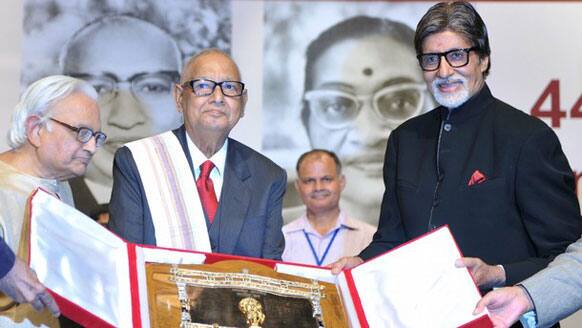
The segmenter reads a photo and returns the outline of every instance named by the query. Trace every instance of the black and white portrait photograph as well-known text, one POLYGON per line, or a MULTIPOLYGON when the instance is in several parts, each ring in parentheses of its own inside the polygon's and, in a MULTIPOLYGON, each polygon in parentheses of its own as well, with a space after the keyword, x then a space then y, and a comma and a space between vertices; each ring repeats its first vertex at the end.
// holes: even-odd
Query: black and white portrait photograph
POLYGON ((423 4, 376 2, 278 2, 266 3, 265 15, 263 116, 268 123, 263 128, 263 148, 266 154, 288 170, 289 182, 284 204, 284 218, 286 222, 300 216, 304 207, 293 185, 295 177, 295 163, 300 154, 312 148, 319 148, 335 152, 342 162, 346 185, 341 200, 341 208, 353 217, 373 224, 377 224, 383 190, 382 168, 388 136, 393 129, 406 120, 432 108, 434 104, 424 85, 413 46, 415 24, 428 6, 423 4))

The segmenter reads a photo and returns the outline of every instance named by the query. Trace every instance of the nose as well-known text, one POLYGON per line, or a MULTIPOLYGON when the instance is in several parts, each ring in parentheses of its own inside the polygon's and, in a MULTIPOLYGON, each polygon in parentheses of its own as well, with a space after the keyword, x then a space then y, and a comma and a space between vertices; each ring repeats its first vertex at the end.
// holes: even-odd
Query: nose
POLYGON ((142 105, 133 95, 130 90, 120 89, 116 97, 110 102, 111 110, 107 121, 109 125, 115 126, 124 129, 130 129, 138 125, 146 124, 147 118, 143 110, 142 105))
POLYGON ((210 101, 214 104, 219 104, 219 105, 224 103, 224 95, 222 91, 221 86, 217 85, 216 85, 214 89, 212 94, 210 96, 210 101))
POLYGON ((454 74, 454 70, 449 64, 445 58, 446 57, 441 57, 440 65, 437 71, 437 73, 438 77, 443 78, 449 77, 450 76, 454 74))
POLYGON ((372 100, 368 100, 364 102, 359 113, 346 136, 346 144, 351 148, 371 148, 380 147, 383 142, 386 142, 388 132, 385 125, 382 124, 380 119, 374 110, 371 104, 372 100))
POLYGON ((317 191, 324 189, 323 186, 323 185, 322 181, 318 180, 315 181, 314 190, 317 191))
POLYGON ((96 140, 95 136, 92 136, 89 140, 88 142, 83 144, 83 149, 87 151, 92 155, 94 155, 97 150, 96 140))

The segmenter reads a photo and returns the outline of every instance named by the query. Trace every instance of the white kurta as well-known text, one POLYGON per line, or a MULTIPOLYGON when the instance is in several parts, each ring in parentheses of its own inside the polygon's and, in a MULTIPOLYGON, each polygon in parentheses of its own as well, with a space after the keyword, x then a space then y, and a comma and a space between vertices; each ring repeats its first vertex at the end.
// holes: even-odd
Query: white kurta
MULTIPOLYGON (((0 162, 0 233, 6 242, 15 253, 17 253, 19 245, 22 227, 24 222, 28 199, 32 192, 39 187, 59 196, 62 201, 72 206, 74 205, 71 189, 68 182, 49 179, 44 179, 28 175, 18 171, 17 169, 1 161, 0 162)), ((0 327, 52 327, 58 324, 57 319, 47 316, 48 312, 37 313, 28 305, 19 305, 7 311, 0 313, 0 327)), ((7 300, 1 300, 3 304, 7 300)))

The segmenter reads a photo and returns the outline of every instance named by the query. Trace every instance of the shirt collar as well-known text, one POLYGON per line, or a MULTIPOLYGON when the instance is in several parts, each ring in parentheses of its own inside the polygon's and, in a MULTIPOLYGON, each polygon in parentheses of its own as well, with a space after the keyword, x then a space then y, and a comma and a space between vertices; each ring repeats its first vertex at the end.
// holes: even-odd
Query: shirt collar
POLYGON ((211 160, 217 170, 217 173, 222 177, 224 171, 228 146, 228 137, 225 141, 223 145, 211 158, 207 158, 197 146, 193 142, 186 132, 186 137, 189 151, 194 169, 196 178, 197 178, 200 173, 200 165, 207 160, 211 160))
MULTIPOLYGON (((296 225, 290 229, 289 228, 289 232, 305 230, 308 233, 320 235, 312 226, 307 218, 306 213, 304 213, 298 220, 296 225)), ((354 224, 353 220, 347 217, 347 215, 341 209, 335 226, 329 231, 330 233, 339 228, 343 227, 351 230, 355 230, 358 228, 354 224)))

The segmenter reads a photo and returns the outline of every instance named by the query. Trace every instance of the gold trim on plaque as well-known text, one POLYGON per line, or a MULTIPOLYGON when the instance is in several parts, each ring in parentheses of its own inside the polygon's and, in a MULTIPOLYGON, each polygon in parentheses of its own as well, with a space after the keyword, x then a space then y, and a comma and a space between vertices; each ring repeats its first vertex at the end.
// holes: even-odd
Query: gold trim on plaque
POLYGON ((228 260, 209 265, 177 265, 147 263, 146 268, 151 327, 215 328, 248 327, 257 328, 266 328, 292 324, 297 327, 320 327, 331 328, 348 326, 342 304, 335 285, 276 272, 270 268, 254 262, 235 260, 228 260), (208 311, 213 312, 212 316, 208 316, 208 311), (289 308, 287 304, 295 304, 289 308))

